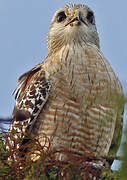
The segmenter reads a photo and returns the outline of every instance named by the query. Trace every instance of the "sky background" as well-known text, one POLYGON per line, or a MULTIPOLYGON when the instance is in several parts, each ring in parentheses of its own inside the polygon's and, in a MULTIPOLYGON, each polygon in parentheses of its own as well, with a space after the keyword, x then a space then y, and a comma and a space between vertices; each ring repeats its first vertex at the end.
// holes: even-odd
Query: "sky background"
MULTIPOLYGON (((127 88, 127 24, 127 14, 126 10, 127 6, 127 0, 115 1, 117 0, 77 0, 73 1, 57 0, 0 0, 0 117, 9 117, 12 113, 15 101, 12 95, 13 90, 17 87, 17 80, 19 76, 33 67, 37 64, 44 60, 47 54, 46 39, 47 34, 49 27, 51 19, 55 11, 66 3, 70 2, 79 3, 85 3, 94 10, 96 18, 96 22, 99 35, 100 39, 101 49, 105 56, 108 60, 121 81, 126 92, 127 88)), ((125 110, 124 119, 127 119, 127 113, 125 110)), ((116 162, 114 167, 119 166, 116 162)))

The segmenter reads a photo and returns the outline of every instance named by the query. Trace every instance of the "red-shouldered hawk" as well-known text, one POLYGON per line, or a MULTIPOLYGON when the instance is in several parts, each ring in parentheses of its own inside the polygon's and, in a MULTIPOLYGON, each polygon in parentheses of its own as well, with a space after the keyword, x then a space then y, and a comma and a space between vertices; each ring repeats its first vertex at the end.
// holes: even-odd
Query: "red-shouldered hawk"
POLYGON ((56 159, 63 160, 67 158, 62 152, 67 151, 73 154, 83 155, 89 153, 93 156, 102 157, 108 155, 110 147, 116 148, 116 146, 122 127, 122 116, 123 107, 121 106, 119 101, 123 94, 122 88, 120 82, 116 76, 110 65, 100 50, 98 34, 96 28, 94 14, 92 10, 85 5, 79 4, 68 4, 56 11, 56 12, 52 19, 47 39, 48 49, 48 54, 46 59, 41 63, 21 76, 18 81, 18 86, 15 92, 16 96, 16 103, 13 114, 13 119, 11 125, 10 132, 14 127, 21 135, 21 131, 15 125, 19 123, 22 124, 22 132, 27 131, 32 132, 42 145, 49 146, 50 142, 50 151, 57 151, 58 153, 56 159))

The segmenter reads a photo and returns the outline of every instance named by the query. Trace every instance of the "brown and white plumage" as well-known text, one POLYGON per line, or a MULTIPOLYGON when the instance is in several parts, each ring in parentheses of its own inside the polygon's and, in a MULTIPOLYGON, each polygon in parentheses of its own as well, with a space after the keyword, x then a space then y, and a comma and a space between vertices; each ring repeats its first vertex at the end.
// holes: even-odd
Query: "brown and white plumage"
MULTIPOLYGON (((113 140, 117 140, 122 128, 122 117, 121 117, 123 109, 119 104, 119 100, 123 95, 121 84, 115 74, 110 65, 101 52, 99 45, 99 38, 97 33, 93 11, 85 5, 68 4, 56 12, 52 19, 47 39, 48 49, 48 56, 43 62, 36 66, 31 70, 20 77, 18 86, 16 90, 16 103, 13 115, 13 119, 10 130, 16 127, 17 123, 21 122, 23 127, 23 131, 28 130, 33 133, 43 146, 47 142, 47 147, 49 144, 45 137, 49 139, 51 151, 68 151, 77 154, 83 155, 89 153, 93 156, 107 156, 113 140)), ((66 156, 60 154, 56 157, 63 160, 66 156)))

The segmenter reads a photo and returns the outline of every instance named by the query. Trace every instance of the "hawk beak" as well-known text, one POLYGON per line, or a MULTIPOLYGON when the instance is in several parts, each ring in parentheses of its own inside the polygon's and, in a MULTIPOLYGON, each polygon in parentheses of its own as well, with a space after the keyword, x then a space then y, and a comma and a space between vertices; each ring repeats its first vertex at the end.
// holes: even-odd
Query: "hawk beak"
POLYGON ((76 25, 78 25, 82 22, 86 25, 88 26, 87 22, 83 20, 82 16, 79 10, 77 9, 75 10, 74 11, 74 12, 72 16, 69 20, 65 25, 66 26, 68 26, 70 23, 71 26, 76 25))

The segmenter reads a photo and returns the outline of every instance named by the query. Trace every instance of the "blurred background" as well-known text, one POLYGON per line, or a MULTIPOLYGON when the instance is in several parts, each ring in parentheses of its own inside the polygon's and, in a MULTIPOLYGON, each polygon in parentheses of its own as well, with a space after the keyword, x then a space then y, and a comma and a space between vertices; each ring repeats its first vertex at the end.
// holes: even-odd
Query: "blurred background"
MULTIPOLYGON (((39 0, 10 0, 0 0, 0 84, 0 119, 6 118, 11 116, 15 102, 12 94, 17 85, 17 80, 19 76, 30 69, 37 64, 44 60, 47 54, 46 39, 47 34, 49 27, 51 19, 55 11, 66 3, 70 2, 79 3, 84 3, 90 7, 95 12, 96 20, 97 27, 100 39, 101 49, 105 56, 108 60, 119 78, 124 88, 124 92, 127 92, 127 72, 127 19, 126 12, 127 2, 126 0, 118 1, 114 0, 110 1, 105 0, 101 1, 97 0, 85 0, 87 1, 81 0, 70 1, 62 0, 45 0, 47 1, 39 0)), ((124 123, 127 118, 127 108, 126 106, 124 116, 124 123)))

